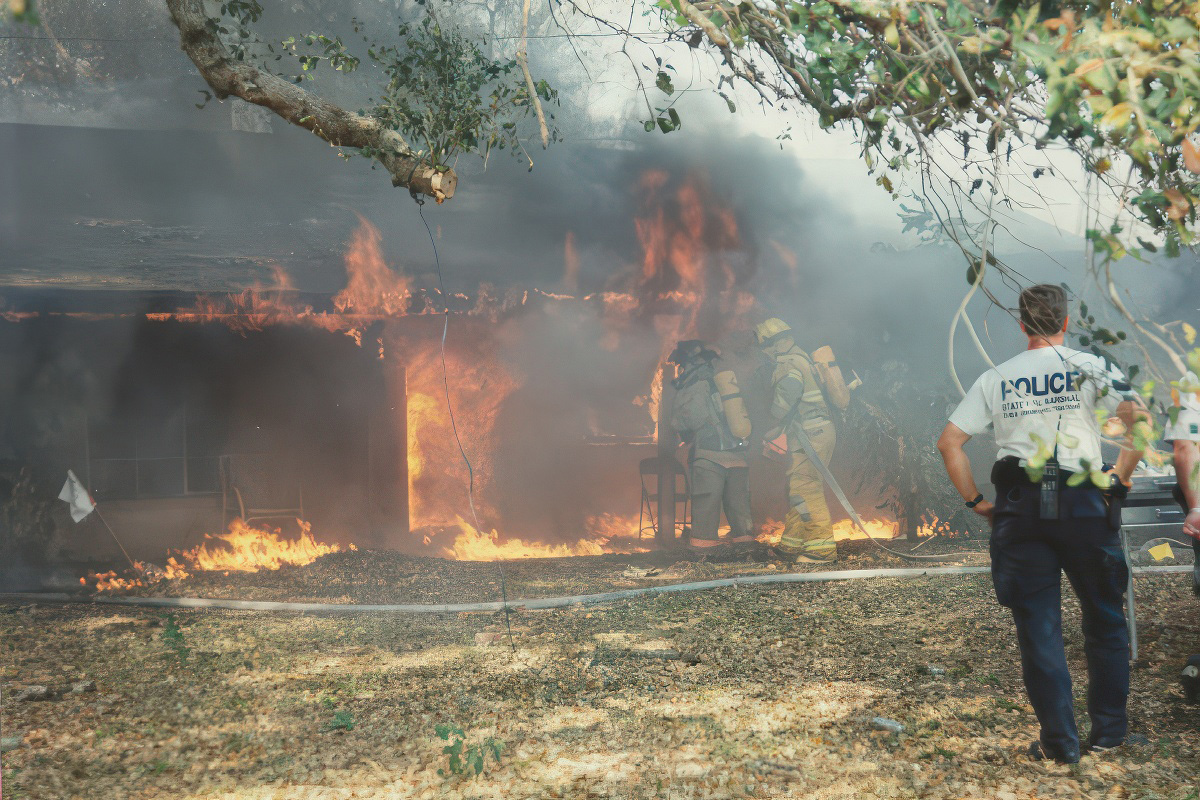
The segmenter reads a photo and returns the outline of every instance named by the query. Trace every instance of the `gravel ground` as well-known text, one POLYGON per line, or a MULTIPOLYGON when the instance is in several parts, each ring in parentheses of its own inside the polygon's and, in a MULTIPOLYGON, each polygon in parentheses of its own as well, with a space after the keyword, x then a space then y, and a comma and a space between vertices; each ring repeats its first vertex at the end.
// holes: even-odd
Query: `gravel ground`
MULTIPOLYGON (((1022 752, 1037 730, 1021 686, 1011 620, 994 602, 986 575, 738 588, 639 598, 596 607, 513 613, 514 649, 509 649, 502 614, 318 616, 207 611, 175 613, 90 606, 1 606, 5 797, 221 799, 651 797, 1141 798, 1195 799, 1200 770, 1199 709, 1183 705, 1175 677, 1187 653, 1200 651, 1197 603, 1183 574, 1138 577, 1142 643, 1131 702, 1132 726, 1149 741, 1066 767, 1031 762, 1022 752), (437 725, 462 728, 467 747, 501 743, 499 760, 489 752, 479 776, 453 774, 437 725), (905 726, 900 734, 877 729, 873 717, 886 717, 905 726), (32 686, 46 686, 46 701, 15 699, 32 686)), ((1067 601, 1068 653, 1077 676, 1083 673, 1077 606, 1067 601)))

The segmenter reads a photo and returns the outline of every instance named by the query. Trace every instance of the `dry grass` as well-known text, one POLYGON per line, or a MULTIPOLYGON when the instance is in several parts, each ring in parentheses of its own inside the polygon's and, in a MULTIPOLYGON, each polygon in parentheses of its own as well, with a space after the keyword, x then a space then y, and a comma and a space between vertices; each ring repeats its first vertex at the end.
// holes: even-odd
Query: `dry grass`
MULTIPOLYGON (((3 732, 24 742, 4 756, 6 798, 255 798, 778 797, 1195 798, 1200 759, 1195 709, 1184 706, 1173 680, 1186 653, 1200 651, 1200 630, 1185 574, 1138 578, 1144 653, 1134 676, 1133 724, 1152 744, 1085 760, 1077 770, 1031 762, 1019 753, 1037 731, 1021 687, 1010 620, 993 602, 987 576, 742 588, 644 598, 600 607, 514 614, 516 653, 501 645, 475 647, 475 633, 504 630, 500 615, 322 617, 225 612, 179 613, 169 622, 163 613, 90 607, 0 608, 4 661, 3 732), (456 723, 474 743, 494 736, 506 749, 476 777, 438 774, 448 763, 433 728, 439 723, 456 723), (95 680, 98 691, 39 702, 12 700, 14 690, 36 683, 60 688, 82 679, 95 680), (904 723, 902 735, 875 730, 869 720, 878 714, 904 723), (647 649, 699 656, 699 664, 638 655, 647 649)), ((1077 676, 1081 672, 1081 642, 1074 632, 1068 648, 1077 676)))

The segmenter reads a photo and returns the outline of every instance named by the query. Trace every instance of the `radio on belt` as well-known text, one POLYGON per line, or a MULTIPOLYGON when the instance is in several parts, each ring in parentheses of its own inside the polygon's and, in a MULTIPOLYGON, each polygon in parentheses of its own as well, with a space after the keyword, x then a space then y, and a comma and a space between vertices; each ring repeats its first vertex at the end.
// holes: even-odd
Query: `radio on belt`
POLYGON ((1039 518, 1045 520, 1059 520, 1059 503, 1060 481, 1059 462, 1053 457, 1046 461, 1040 484, 1039 518))

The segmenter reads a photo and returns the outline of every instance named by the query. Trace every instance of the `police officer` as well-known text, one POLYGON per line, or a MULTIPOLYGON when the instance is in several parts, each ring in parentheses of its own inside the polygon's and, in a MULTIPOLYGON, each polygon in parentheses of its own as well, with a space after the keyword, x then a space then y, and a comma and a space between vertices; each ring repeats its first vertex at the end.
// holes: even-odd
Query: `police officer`
POLYGON ((1100 358, 1063 346, 1068 317, 1066 292, 1058 285, 1035 285, 1020 293, 1020 326, 1028 338, 1027 350, 981 375, 952 415, 938 442, 950 478, 970 508, 993 521, 991 544, 992 576, 998 601, 1011 609, 1016 627, 1025 686, 1041 727, 1040 736, 1029 748, 1030 756, 1072 763, 1079 761, 1081 750, 1073 709, 1071 682, 1061 636, 1060 571, 1065 571, 1080 602, 1088 670, 1088 711, 1092 725, 1087 750, 1102 750, 1122 744, 1127 734, 1126 704, 1129 690, 1128 638, 1122 599, 1128 575, 1119 540, 1120 504, 1141 455, 1127 439, 1114 469, 1102 475, 1098 410, 1119 416, 1128 429, 1148 418, 1122 375, 1100 358), (991 477, 997 493, 994 505, 977 488, 963 444, 991 427, 1000 452, 991 477), (1091 473, 1079 484, 1080 472, 1091 473))
MULTIPOLYGON (((1193 591, 1200 596, 1200 377, 1189 370, 1172 389, 1174 408, 1164 434, 1164 441, 1173 442, 1174 462, 1177 483, 1175 494, 1185 513, 1183 532, 1191 537, 1194 554, 1193 575, 1193 591)), ((1192 703, 1200 699, 1200 653, 1189 658, 1180 677, 1187 702, 1192 703)))
POLYGON ((688 545, 698 551, 722 545, 717 533, 723 509, 730 526, 729 544, 741 547, 753 543, 747 451, 751 425, 735 373, 721 361, 718 353, 697 339, 678 342, 668 360, 678 366, 671 419, 672 428, 690 445, 691 530, 688 545))
POLYGON ((1164 434, 1164 441, 1173 443, 1175 469, 1177 480, 1176 498, 1180 501, 1185 513, 1183 532, 1193 538, 1193 548, 1196 553, 1196 566, 1193 590, 1200 595, 1200 377, 1189 370, 1172 389, 1174 409, 1164 434))

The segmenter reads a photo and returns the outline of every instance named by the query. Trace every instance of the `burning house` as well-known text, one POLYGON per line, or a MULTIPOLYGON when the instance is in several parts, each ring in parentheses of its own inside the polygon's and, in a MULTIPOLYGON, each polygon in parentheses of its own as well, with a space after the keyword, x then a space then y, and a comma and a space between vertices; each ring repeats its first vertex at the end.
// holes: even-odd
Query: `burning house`
MULTIPOLYGON (((671 482, 643 472, 649 458, 687 459, 666 431, 663 367, 677 340, 694 337, 715 343, 738 365, 739 383, 761 394, 758 356, 748 332, 765 315, 795 322, 809 347, 828 343, 868 381, 862 397, 888 413, 853 420, 833 468, 873 520, 877 536, 934 526, 937 497, 912 474, 935 474, 912 456, 932 449, 922 425, 944 413, 928 380, 941 332, 914 330, 909 313, 930 290, 926 276, 940 268, 922 255, 871 247, 868 233, 830 224, 820 204, 794 188, 799 176, 752 169, 753 182, 719 164, 699 168, 694 154, 600 152, 584 185, 566 191, 554 173, 538 188, 549 196, 546 229, 489 227, 475 235, 455 215, 434 217, 431 233, 449 266, 444 292, 419 221, 381 226, 330 200, 310 219, 302 205, 263 208, 253 199, 226 196, 231 175, 199 176, 187 207, 160 220, 151 205, 174 205, 175 189, 146 175, 102 218, 93 200, 69 199, 18 170, 26 201, 8 213, 11 233, 0 313, 0 357, 12 380, 0 389, 5 426, 0 454, 13 481, 28 467, 42 497, 54 497, 68 468, 81 477, 135 560, 200 568, 236 545, 268 563, 307 529, 312 545, 396 550, 426 556, 477 560, 637 551, 655 546, 653 519, 672 516, 671 482), (496 259, 486 245, 529 237, 528 257, 496 259), (56 237, 80 264, 50 263, 36 244, 56 237), (897 448, 896 409, 920 418, 897 448), (261 221, 257 228, 232 221, 235 211, 261 221), (229 528, 240 518, 255 534, 229 528)), ((36 150, 73 153, 100 141, 103 156, 79 163, 81 171, 158 152, 159 135, 56 131, 18 139, 36 150)), ((54 546, 118 569, 124 558, 98 518, 74 527, 58 509, 54 546)), ((764 542, 776 537, 785 509, 781 467, 752 458, 754 514, 764 542)), ((273 158, 271 146, 246 136, 220 144, 245 164, 273 158)), ((286 164, 268 164, 263 175, 287 175, 286 164)), ((181 169, 163 160, 142 170, 181 169)), ((768 162, 752 154, 742 168, 768 162)))
MULTIPOLYGON (((676 508, 670 481, 638 468, 656 455, 685 460, 673 435, 664 437, 664 358, 679 338, 704 338, 722 344, 753 386, 757 362, 745 332, 759 307, 745 287, 756 269, 733 209, 717 199, 702 174, 648 170, 640 177, 632 222, 641 255, 599 291, 579 293, 579 254, 573 233, 563 240, 563 291, 481 285, 473 295, 422 287, 385 262, 379 229, 361 217, 341 256, 345 285, 331 296, 298 291, 283 268, 272 268, 270 281, 236 292, 6 290, 0 346, 9 374, 9 460, 52 482, 73 468, 136 558, 158 563, 176 551, 197 569, 217 552, 242 547, 265 555, 302 532, 327 546, 380 548, 469 560, 637 551, 653 544, 652 518, 664 517, 668 530, 676 508)), ((764 462, 754 468, 758 511, 763 521, 782 517, 779 469, 764 462)), ((115 554, 99 520, 89 520, 94 535, 82 537, 66 526, 59 541, 90 541, 92 554, 115 554)), ((785 269, 796 270, 796 256, 777 242, 770 253, 785 269)), ((895 525, 881 521, 878 532, 890 535, 895 525)))

